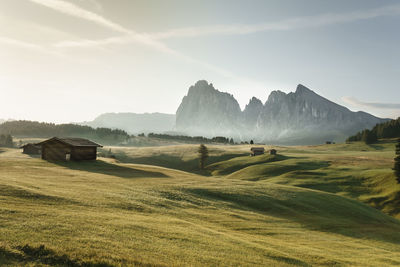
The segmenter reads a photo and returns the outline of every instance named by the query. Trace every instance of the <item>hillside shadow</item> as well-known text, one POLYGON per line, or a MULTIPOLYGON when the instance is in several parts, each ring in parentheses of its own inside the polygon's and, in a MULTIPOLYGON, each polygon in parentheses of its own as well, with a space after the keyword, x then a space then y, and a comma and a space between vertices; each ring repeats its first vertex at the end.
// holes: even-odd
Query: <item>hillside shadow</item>
MULTIPOLYGON (((189 172, 205 176, 211 176, 211 173, 207 170, 201 170, 199 167, 199 159, 195 158, 188 160, 183 160, 182 157, 173 155, 165 154, 154 155, 150 156, 138 157, 131 157, 123 152, 117 152, 116 155, 117 160, 124 163, 129 163, 149 165, 153 165, 168 168, 189 172)), ((227 154, 215 156, 212 155, 211 154, 207 160, 207 165, 222 161, 228 160, 236 157, 240 157, 247 154, 239 153, 241 154, 227 154)))
POLYGON ((343 193, 347 196, 353 198, 357 198, 361 195, 370 193, 370 189, 364 185, 364 180, 358 178, 353 175, 349 174, 335 174, 320 172, 308 172, 297 171, 289 173, 286 177, 291 178, 296 180, 296 186, 299 187, 317 190, 336 194, 337 193, 343 193))
POLYGON ((80 267, 84 266, 97 267, 109 267, 114 266, 107 263, 101 262, 88 262, 75 259, 71 259, 70 257, 65 254, 61 255, 58 254, 54 251, 45 247, 43 244, 38 247, 34 247, 29 245, 15 247, 20 253, 10 251, 0 247, 0 264, 9 265, 24 266, 29 265, 33 263, 54 266, 61 266, 80 267))
POLYGON ((3 196, 12 197, 29 200, 33 200, 37 202, 42 202, 48 204, 62 203, 67 204, 77 204, 81 205, 81 203, 76 201, 71 200, 66 198, 56 196, 48 195, 43 194, 23 189, 15 186, 5 185, 0 185, 0 195, 3 196))
POLYGON ((279 161, 283 161, 294 157, 285 156, 280 154, 276 155, 263 155, 255 156, 251 157, 248 153, 246 156, 242 156, 237 158, 234 162, 230 161, 223 161, 208 165, 207 168, 210 172, 216 175, 228 175, 236 172, 251 166, 265 165, 266 164, 279 161))
POLYGON ((6 266, 11 265, 14 263, 23 261, 24 259, 23 255, 19 254, 15 252, 10 251, 4 248, 0 247, 0 266, 6 266))
POLYGON ((46 248, 42 245, 38 247, 34 247, 27 245, 23 246, 18 246, 17 249, 20 253, 10 251, 4 248, 0 248, 0 265, 9 266, 24 266, 29 265, 33 263, 38 263, 46 265, 57 266, 82 267, 82 266, 99 267, 110 267, 114 265, 103 263, 86 262, 72 259, 66 255, 59 255, 52 250, 46 248))
POLYGON ((196 188, 184 189, 184 191, 201 198, 205 198, 223 203, 235 209, 255 212, 285 219, 299 223, 304 227, 310 230, 322 232, 328 232, 361 239, 366 238, 396 244, 400 244, 400 221, 373 208, 359 202, 332 194, 321 194, 314 191, 299 191, 294 193, 291 198, 283 199, 255 192, 251 193, 247 192, 225 192, 218 189, 196 188))
MULTIPOLYGON (((323 169, 330 166, 330 161, 301 161, 297 162, 284 164, 278 164, 264 165, 262 171, 255 176, 246 180, 253 181, 257 181, 269 179, 269 178, 284 175, 291 175, 296 178, 300 176, 309 176, 315 174, 311 171, 323 169), (293 175, 295 174, 300 174, 297 176, 293 175)), ((319 172, 323 176, 324 176, 322 171, 319 172)), ((231 174, 234 175, 235 173, 231 174)))
POLYGON ((330 161, 326 161, 315 160, 311 161, 301 161, 296 163, 296 166, 298 166, 298 170, 301 171, 307 171, 316 170, 329 167, 331 164, 331 162, 330 161))
POLYGON ((98 160, 92 161, 79 161, 57 162, 53 162, 54 164, 73 170, 84 171, 101 174, 115 176, 123 178, 168 178, 169 176, 161 172, 151 171, 147 171, 119 165, 110 163, 104 161, 98 160))
POLYGON ((382 210, 389 205, 391 206, 391 210, 388 213, 389 215, 394 216, 400 214, 400 192, 395 192, 392 196, 372 197, 371 198, 367 200, 367 203, 380 210, 382 210))
POLYGON ((386 147, 379 145, 375 144, 371 144, 368 146, 376 150, 384 150, 385 148, 386 147))

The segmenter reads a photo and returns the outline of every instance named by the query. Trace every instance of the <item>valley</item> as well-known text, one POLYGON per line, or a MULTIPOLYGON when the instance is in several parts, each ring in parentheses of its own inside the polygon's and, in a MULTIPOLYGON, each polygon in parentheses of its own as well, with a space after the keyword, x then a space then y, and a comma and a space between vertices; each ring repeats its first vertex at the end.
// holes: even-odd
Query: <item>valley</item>
POLYGON ((277 156, 266 155, 249 157, 249 145, 209 146, 210 157, 205 170, 198 170, 197 145, 183 145, 138 148, 110 147, 117 159, 101 158, 95 162, 82 162, 52 163, 24 155, 17 149, 2 149, 0 156, 0 262, 7 265, 45 265, 69 264, 73 266, 155 266, 188 265, 242 266, 267 265, 291 266, 328 265, 384 266, 400 264, 399 186, 396 182, 392 170, 394 140, 383 140, 373 146, 360 143, 315 146, 275 147, 279 152, 277 156))

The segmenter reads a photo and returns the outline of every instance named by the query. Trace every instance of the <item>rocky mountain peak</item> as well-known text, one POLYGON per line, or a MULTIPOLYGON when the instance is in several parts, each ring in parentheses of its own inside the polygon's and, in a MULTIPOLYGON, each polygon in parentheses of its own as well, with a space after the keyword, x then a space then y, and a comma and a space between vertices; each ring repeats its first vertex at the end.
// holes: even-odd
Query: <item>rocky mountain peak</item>
POLYGON ((187 96, 188 97, 204 97, 209 96, 207 97, 217 96, 221 96, 223 95, 230 98, 235 101, 236 101, 232 95, 228 93, 224 92, 220 92, 219 90, 215 89, 212 83, 209 83, 205 80, 200 80, 195 83, 195 85, 190 86, 187 96))
POLYGON ((276 90, 271 92, 266 103, 273 103, 281 101, 281 100, 286 98, 287 94, 279 90, 276 90))
POLYGON ((251 127, 255 125, 257 121, 258 117, 261 112, 263 108, 263 104, 262 101, 255 97, 253 97, 246 106, 243 112, 243 120, 244 124, 251 127))
POLYGON ((207 93, 211 93, 216 90, 215 89, 211 83, 210 84, 205 80, 200 80, 196 82, 195 85, 189 87, 188 95, 197 95, 207 93))
POLYGON ((263 142, 302 144, 313 144, 331 140, 341 141, 346 137, 362 129, 371 127, 383 120, 369 114, 352 112, 346 108, 328 100, 301 84, 298 85, 295 91, 287 94, 281 91, 272 91, 264 105, 255 97, 251 98, 243 111, 234 97, 230 94, 218 91, 213 85, 204 80, 200 80, 190 87, 188 95, 184 97, 176 115, 176 130, 192 135, 217 136, 219 135, 242 139, 253 139, 263 142))
POLYGON ((194 85, 190 87, 187 95, 183 98, 182 102, 178 108, 176 115, 176 128, 181 131, 189 131, 196 135, 209 135, 213 133, 230 133, 236 122, 235 120, 241 116, 241 110, 239 104, 233 96, 227 93, 218 91, 213 85, 204 80, 200 80, 194 85))
POLYGON ((309 99, 313 99, 313 101, 324 100, 328 100, 317 94, 313 91, 305 86, 301 84, 299 84, 296 89, 295 93, 290 93, 292 94, 297 98, 309 99))
POLYGON ((262 101, 259 99, 255 97, 252 97, 249 102, 246 106, 246 108, 245 109, 249 107, 262 106, 263 106, 262 101))
POLYGON ((296 93, 308 93, 306 92, 311 93, 309 92, 315 93, 312 90, 301 84, 298 84, 296 89, 296 93))

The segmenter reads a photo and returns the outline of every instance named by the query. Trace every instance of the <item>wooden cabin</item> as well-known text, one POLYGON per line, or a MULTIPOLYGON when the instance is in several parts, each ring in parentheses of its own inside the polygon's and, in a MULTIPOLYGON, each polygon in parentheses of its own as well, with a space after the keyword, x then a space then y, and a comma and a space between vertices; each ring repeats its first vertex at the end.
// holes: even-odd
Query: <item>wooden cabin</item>
POLYGON ((75 161, 90 160, 96 160, 97 156, 97 148, 102 146, 89 140, 81 138, 61 138, 55 137, 44 141, 37 144, 41 145, 42 153, 42 159, 52 161, 67 161, 71 160, 75 161))
POLYGON ((251 154, 249 155, 254 156, 261 155, 265 153, 265 149, 262 147, 252 147, 251 150, 251 154))
POLYGON ((270 155, 276 155, 277 154, 277 150, 273 149, 272 149, 269 151, 270 155))
POLYGON ((23 149, 23 153, 26 154, 33 155, 37 155, 41 154, 41 146, 36 144, 29 143, 24 145, 23 146, 19 148, 21 148, 23 149))

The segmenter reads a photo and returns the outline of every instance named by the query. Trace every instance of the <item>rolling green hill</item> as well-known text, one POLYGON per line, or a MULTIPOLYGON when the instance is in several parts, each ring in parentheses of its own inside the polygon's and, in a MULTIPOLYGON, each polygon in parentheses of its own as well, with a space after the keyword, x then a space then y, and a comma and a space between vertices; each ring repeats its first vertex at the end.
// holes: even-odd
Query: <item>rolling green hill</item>
MULTIPOLYGON (((394 154, 395 140, 386 139, 370 145, 360 142, 341 144, 313 146, 283 147, 274 147, 279 151, 277 156, 266 155, 254 157, 248 157, 250 145, 234 146, 209 146, 210 152, 210 157, 206 171, 201 172, 198 167, 197 154, 197 146, 193 145, 147 148, 112 148, 118 159, 124 162, 163 166, 186 171, 230 179, 291 185, 299 187, 314 189, 349 197, 365 203, 377 208, 394 217, 400 218, 400 185, 397 184, 392 170, 394 154)), ((267 150, 272 148, 266 145, 267 150)))
POLYGON ((189 145, 143 148, 110 147, 118 160, 102 158, 95 162, 51 163, 27 156, 14 149, 3 149, 0 153, 0 264, 15 266, 28 265, 37 266, 180 266, 184 265, 197 266, 307 266, 316 265, 387 266, 400 264, 400 227, 398 203, 400 186, 396 184, 391 169, 394 143, 389 140, 370 146, 361 143, 300 147, 278 147, 278 156, 248 157, 249 146, 210 146, 210 161, 205 171, 198 170, 196 155, 197 146, 189 145))

